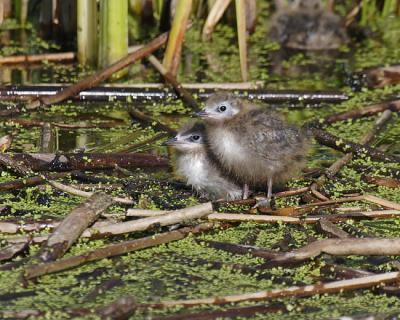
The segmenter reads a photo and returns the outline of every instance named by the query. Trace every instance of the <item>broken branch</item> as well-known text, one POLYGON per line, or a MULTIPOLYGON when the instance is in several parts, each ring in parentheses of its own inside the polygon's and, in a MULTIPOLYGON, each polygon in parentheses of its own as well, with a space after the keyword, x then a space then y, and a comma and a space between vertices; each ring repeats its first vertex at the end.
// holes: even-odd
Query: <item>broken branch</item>
POLYGON ((12 154, 7 154, 8 157, 22 165, 28 166, 35 171, 62 171, 85 170, 95 170, 114 169, 116 165, 123 168, 134 168, 157 167, 168 167, 170 162, 166 159, 153 154, 131 153, 76 153, 54 154, 30 153, 16 153, 12 154))
POLYGON ((186 300, 166 301, 149 305, 149 307, 160 308, 172 308, 178 306, 192 307, 206 304, 211 305, 219 305, 223 304, 256 301, 260 301, 285 298, 290 297, 304 297, 328 293, 337 293, 346 291, 372 287, 399 281, 400 277, 400 272, 389 272, 365 277, 317 284, 313 285, 297 286, 282 289, 278 289, 235 295, 223 296, 217 297, 186 300))
POLYGON ((70 213, 60 224, 41 247, 36 257, 39 261, 46 262, 55 260, 63 255, 80 236, 84 230, 96 220, 113 202, 112 198, 110 196, 99 193, 93 195, 84 203, 73 209, 70 213))
POLYGON ((26 279, 31 279, 42 275, 56 272, 72 268, 89 262, 111 257, 142 249, 147 248, 174 241, 180 240, 191 234, 195 234, 210 230, 215 226, 211 223, 205 223, 192 227, 187 227, 164 233, 154 235, 139 239, 131 240, 109 245, 86 253, 81 255, 71 257, 56 261, 34 266, 32 266, 26 270, 25 275, 26 279))

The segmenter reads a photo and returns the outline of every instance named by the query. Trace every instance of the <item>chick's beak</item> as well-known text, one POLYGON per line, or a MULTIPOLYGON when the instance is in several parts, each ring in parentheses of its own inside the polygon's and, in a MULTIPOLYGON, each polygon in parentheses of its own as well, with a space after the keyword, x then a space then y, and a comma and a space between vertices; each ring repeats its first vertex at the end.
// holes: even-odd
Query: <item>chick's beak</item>
POLYGON ((194 116, 197 116, 203 118, 208 116, 208 112, 204 110, 197 112, 194 113, 194 116))
POLYGON ((172 138, 168 140, 161 144, 164 146, 168 146, 175 145, 178 141, 177 137, 173 137, 175 138, 172 138))

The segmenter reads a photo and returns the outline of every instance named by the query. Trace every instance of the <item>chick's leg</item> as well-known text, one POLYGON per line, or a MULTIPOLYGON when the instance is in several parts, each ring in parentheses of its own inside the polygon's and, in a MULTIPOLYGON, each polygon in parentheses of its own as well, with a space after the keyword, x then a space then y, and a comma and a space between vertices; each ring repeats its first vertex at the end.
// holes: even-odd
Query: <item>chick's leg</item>
POLYGON ((252 208, 262 207, 271 208, 272 191, 272 187, 273 181, 272 177, 269 177, 267 180, 267 198, 265 199, 263 199, 257 202, 255 206, 252 208))
POLYGON ((269 177, 267 183, 267 200, 270 204, 270 202, 272 198, 272 189, 273 181, 272 177, 269 177))
POLYGON ((246 182, 243 186, 242 195, 242 199, 244 200, 248 199, 249 195, 249 187, 247 183, 246 182))

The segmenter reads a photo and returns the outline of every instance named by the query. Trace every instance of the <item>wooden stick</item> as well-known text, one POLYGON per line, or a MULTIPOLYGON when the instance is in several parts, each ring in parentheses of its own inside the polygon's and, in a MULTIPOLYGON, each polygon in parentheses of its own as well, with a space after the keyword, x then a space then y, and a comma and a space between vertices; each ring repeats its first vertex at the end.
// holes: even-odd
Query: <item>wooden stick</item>
POLYGON ((178 306, 191 307, 203 305, 217 305, 233 303, 256 301, 261 301, 293 297, 305 297, 328 293, 338 293, 340 292, 372 287, 384 284, 396 282, 400 280, 400 272, 389 272, 386 273, 346 280, 336 281, 312 285, 300 286, 296 286, 282 289, 278 289, 263 291, 234 295, 186 300, 164 301, 149 305, 149 307, 158 308, 172 308, 178 306))
POLYGON ((3 57, 0 57, 0 65, 3 64, 11 64, 28 63, 26 64, 33 63, 41 63, 44 61, 70 61, 75 59, 77 55, 73 52, 64 52, 62 53, 52 53, 32 55, 23 55, 3 57))
POLYGON ((9 245, 1 249, 0 250, 0 261, 3 261, 11 259, 16 255, 27 248, 29 244, 29 240, 27 240, 27 241, 9 245))
POLYGON ((156 227, 171 225, 201 218, 213 212, 211 201, 206 203, 186 208, 172 211, 164 215, 155 217, 151 217, 108 225, 103 227, 87 229, 83 234, 84 237, 91 237, 97 234, 102 234, 115 235, 148 230, 156 227))
POLYGON ((176 135, 177 131, 174 129, 149 116, 140 111, 133 108, 129 108, 129 113, 132 118, 144 123, 144 124, 149 125, 153 125, 156 129, 167 132, 168 134, 172 135, 176 135))
POLYGON ((387 110, 391 110, 393 112, 400 112, 400 100, 395 100, 393 101, 389 101, 369 106, 361 109, 357 109, 339 113, 330 115, 327 117, 319 121, 320 123, 327 124, 331 124, 339 121, 343 121, 349 119, 354 119, 352 120, 358 119, 364 117, 368 117, 387 110))
POLYGON ((346 140, 329 133, 326 131, 319 129, 314 129, 313 132, 314 138, 321 144, 342 152, 347 153, 351 152, 355 155, 360 157, 365 156, 370 157, 372 160, 386 162, 392 162, 396 163, 400 162, 400 157, 393 155, 389 155, 376 149, 346 140))
POLYGON ((27 177, 32 176, 33 172, 29 166, 13 158, 11 155, 7 154, 0 153, 0 166, 2 166, 10 169, 16 174, 23 177, 27 177))
POLYGON ((53 221, 31 222, 22 222, 4 221, 0 221, 0 233, 14 234, 22 232, 27 232, 38 231, 49 228, 52 229, 56 228, 60 223, 59 221, 53 221))
MULTIPOLYGON (((95 193, 93 192, 89 192, 80 190, 70 186, 65 185, 56 181, 50 180, 49 179, 48 183, 55 188, 67 193, 78 196, 86 198, 88 198, 92 197, 95 193)), ((113 197, 113 201, 117 203, 130 205, 135 204, 133 200, 129 198, 113 197)))
POLYGON ((232 0, 217 0, 212 7, 208 15, 202 31, 202 37, 203 41, 205 41, 210 40, 211 36, 216 25, 223 15, 229 5, 231 1, 232 0))
POLYGON ((241 214, 237 214, 215 213, 208 215, 208 219, 212 221, 220 221, 241 222, 250 221, 258 223, 277 223, 300 224, 314 224, 318 222, 321 218, 326 218, 332 221, 344 221, 350 219, 368 219, 372 218, 381 219, 385 219, 400 216, 400 210, 381 210, 379 211, 366 211, 357 213, 345 214, 330 215, 320 216, 315 216, 307 217, 303 219, 301 218, 284 216, 262 215, 241 214))
POLYGON ((317 230, 319 230, 323 233, 330 237, 339 238, 349 238, 350 236, 347 232, 343 230, 338 227, 332 222, 325 218, 321 218, 318 222, 318 226, 317 230))
MULTIPOLYGON (((241 82, 237 83, 230 83, 184 84, 183 87, 197 96, 202 100, 206 99, 217 90, 227 90, 234 91, 238 96, 273 103, 285 103, 286 107, 298 108, 298 102, 307 103, 317 108, 326 106, 322 102, 335 103, 346 101, 350 98, 344 93, 336 91, 305 91, 283 90, 266 90, 262 88, 263 83, 257 82, 252 83, 248 82, 244 83, 241 82), (287 105, 288 102, 293 102, 293 104, 287 105)), ((114 85, 107 85, 100 87, 96 87, 80 92, 75 96, 69 98, 73 100, 88 101, 109 101, 110 97, 118 100, 126 102, 127 98, 140 102, 159 101, 163 101, 168 98, 178 98, 175 92, 169 88, 165 88, 165 84, 152 83, 154 84, 141 84, 120 86, 114 85)), ((39 97, 43 97, 57 94, 57 92, 66 88, 66 85, 32 85, 30 86, 8 86, 0 87, 0 101, 24 101, 39 97)), ((8 116, 12 113, 13 109, 0 110, 0 116, 8 116)))
MULTIPOLYGON (((22 189, 22 188, 36 186, 42 184, 46 182, 46 177, 42 176, 35 176, 33 177, 23 178, 16 180, 15 180, 8 182, 0 183, 0 192, 3 191, 8 191, 22 189)), ((47 179, 57 179, 65 177, 71 173, 53 173, 48 175, 47 174, 47 179)))
POLYGON ((396 256, 400 255, 400 238, 349 238, 345 239, 327 239, 315 241, 301 248, 277 255, 269 262, 274 266, 284 264, 288 262, 292 263, 298 261, 304 261, 315 257, 324 253, 337 256, 358 255, 366 256, 377 255, 392 255, 396 256))
POLYGON ((116 244, 112 244, 86 253, 81 255, 75 256, 52 262, 31 267, 27 269, 25 275, 28 280, 42 275, 56 272, 72 268, 82 264, 131 252, 183 239, 188 235, 200 233, 214 228, 214 224, 210 223, 205 223, 192 227, 187 227, 164 233, 154 235, 143 238, 121 242, 116 244))
MULTIPOLYGON (((120 120, 107 121, 109 122, 87 124, 83 123, 71 124, 52 122, 50 123, 52 126, 64 129, 81 129, 104 128, 113 128, 119 126, 124 125, 124 121, 120 120)), ((1 122, 6 121, 8 125, 13 123, 26 127, 41 127, 46 123, 38 120, 22 119, 14 118, 12 119, 0 119, 1 122)))
POLYGON ((138 209, 128 209, 127 212, 126 216, 131 217, 151 217, 160 216, 172 212, 170 211, 160 210, 156 210, 138 209))
MULTIPOLYGON (((353 157, 353 153, 351 152, 345 155, 341 158, 336 161, 326 170, 324 174, 319 177, 316 181, 311 184, 310 188, 312 191, 319 199, 326 200, 326 197, 322 196, 318 191, 326 182, 329 178, 330 179, 335 176, 345 165, 351 161, 353 157)), ((360 142, 363 145, 368 145, 374 138, 385 126, 392 118, 392 110, 385 110, 375 123, 374 127, 363 136, 360 142)))
POLYGON ((112 198, 110 196, 99 193, 90 197, 86 202, 72 210, 70 213, 61 223, 42 246, 34 259, 44 262, 52 261, 62 256, 81 235, 85 229, 93 223, 113 202, 112 198))
POLYGON ((199 107, 196 101, 190 93, 184 88, 182 86, 177 80, 176 77, 171 74, 159 61, 155 56, 151 55, 149 55, 148 59, 150 62, 163 77, 166 81, 168 83, 172 86, 179 96, 187 106, 191 107, 194 110, 199 110, 199 107))
MULTIPOLYGON (((153 40, 146 45, 130 54, 106 68, 59 92, 53 96, 44 97, 40 99, 37 99, 26 105, 26 110, 31 111, 40 108, 41 106, 52 105, 50 104, 58 103, 76 95, 81 91, 94 86, 102 82, 111 76, 111 75, 153 52, 166 43, 168 34, 164 33, 153 40)), ((9 114, 23 111, 19 109, 14 109, 9 114)))
MULTIPOLYGON (((7 154, 7 157, 23 165, 28 166, 35 171, 63 171, 86 170, 96 170, 113 169, 117 165, 124 168, 166 167, 170 166, 167 159, 155 155, 138 153, 76 153, 54 154, 28 153, 15 153, 13 154, 7 154)), ((29 176, 24 173, 24 177, 29 176)))
POLYGON ((390 188, 400 188, 400 180, 391 178, 376 176, 365 176, 364 179, 366 182, 380 186, 384 186, 390 188))
POLYGON ((345 18, 345 27, 348 28, 355 20, 361 9, 362 5, 362 1, 361 1, 355 5, 347 14, 345 18))
POLYGON ((281 303, 275 303, 270 305, 262 304, 258 305, 235 307, 227 307, 222 310, 208 311, 204 311, 192 313, 181 313, 165 317, 161 317, 153 318, 153 320, 186 320, 190 319, 195 320, 205 320, 224 319, 247 318, 255 317, 261 314, 268 314, 280 312, 280 317, 282 318, 284 314, 288 312, 287 308, 288 307, 281 303))

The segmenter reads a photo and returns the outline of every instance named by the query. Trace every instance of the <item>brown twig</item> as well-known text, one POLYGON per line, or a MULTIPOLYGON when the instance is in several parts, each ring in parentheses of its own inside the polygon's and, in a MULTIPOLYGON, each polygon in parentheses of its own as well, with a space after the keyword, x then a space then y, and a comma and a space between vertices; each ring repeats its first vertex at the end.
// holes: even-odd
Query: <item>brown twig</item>
MULTIPOLYGON (((71 186, 65 185, 56 181, 50 180, 48 180, 48 183, 53 187, 67 193, 78 196, 86 198, 89 198, 91 197, 96 193, 84 191, 77 189, 71 186)), ((113 201, 117 203, 130 205, 135 204, 133 200, 129 198, 113 197, 113 201)))
POLYGON ((373 105, 360 109, 356 109, 348 111, 330 115, 327 117, 319 121, 320 123, 325 124, 331 124, 339 121, 343 121, 349 119, 353 119, 353 120, 361 118, 366 117, 372 116, 385 111, 385 110, 389 110, 393 112, 400 112, 400 100, 395 100, 393 101, 389 101, 373 105))
POLYGON ((151 55, 149 55, 148 59, 150 62, 155 68, 163 77, 166 81, 168 83, 173 87, 177 94, 183 101, 186 105, 190 107, 194 110, 199 110, 199 107, 196 101, 190 93, 184 88, 182 86, 177 80, 175 76, 172 75, 161 63, 155 56, 151 55))
POLYGON ((145 114, 144 113, 133 108, 130 108, 129 111, 130 116, 134 119, 139 121, 147 125, 152 125, 158 130, 164 131, 170 134, 171 135, 176 135, 177 131, 164 124, 163 124, 157 120, 145 114))
POLYGON ((358 255, 366 256, 377 255, 400 255, 400 238, 352 238, 348 239, 326 239, 313 242, 299 249, 277 255, 267 263, 270 265, 275 266, 289 263, 302 262, 320 255, 324 253, 337 256, 358 255))
MULTIPOLYGON (((58 103, 76 95, 81 91, 95 86, 107 79, 116 72, 145 57, 159 48, 166 43, 168 37, 168 33, 164 33, 159 36, 144 46, 104 69, 84 79, 73 85, 68 87, 54 95, 42 97, 43 98, 36 99, 26 105, 25 109, 28 111, 32 111, 44 106, 58 103)), ((0 111, 0 116, 5 116, 20 112, 23 110, 19 108, 14 108, 0 111)))
POLYGON ((86 202, 72 210, 66 218, 65 218, 42 246, 37 254, 33 259, 42 262, 49 262, 61 257, 81 235, 87 227, 91 225, 113 202, 112 198, 110 196, 99 193, 90 197, 86 202))
MULTIPOLYGON (((27 187, 30 187, 39 185, 44 183, 47 181, 45 177, 43 176, 33 176, 35 177, 31 177, 15 180, 8 182, 0 183, 0 192, 3 191, 8 191, 20 189, 27 187)), ((57 179, 65 177, 73 172, 68 172, 70 173, 54 173, 47 175, 47 179, 57 179)))
POLYGON ((29 244, 29 240, 27 240, 27 241, 15 244, 12 244, 5 247, 0 250, 0 261, 3 261, 11 259, 16 255, 27 248, 29 244))
POLYGON ((33 173, 30 167, 21 161, 14 159, 11 155, 7 154, 0 153, 0 165, 9 169, 19 176, 26 177, 30 177, 33 173))
POLYGON ((301 218, 285 216, 261 215, 241 214, 237 214, 215 213, 209 215, 208 219, 212 221, 241 222, 251 221, 257 223, 276 223, 299 224, 313 224, 317 223, 321 218, 325 218, 335 222, 348 220, 351 219, 369 219, 373 218, 378 219, 385 219, 395 217, 399 217, 400 211, 398 210, 382 210, 378 211, 369 211, 354 213, 342 214, 317 216, 307 217, 303 219, 301 218))
POLYGON ((347 29, 355 20, 357 16, 361 9, 362 5, 362 1, 359 1, 348 13, 345 18, 345 25, 347 29))
POLYGON ((388 85, 398 84, 400 81, 400 65, 392 65, 390 66, 382 66, 378 67, 370 68, 366 70, 362 71, 362 74, 367 76, 367 82, 369 87, 374 88, 380 88, 384 87, 388 85))
MULTIPOLYGON (((333 264, 325 264, 320 270, 321 274, 324 274, 329 276, 334 275, 338 279, 348 279, 369 276, 375 274, 368 271, 356 269, 339 265, 333 264)), ((399 286, 395 283, 392 285, 387 285, 377 288, 378 293, 384 293, 390 295, 394 295, 399 296, 400 292, 399 286)))
MULTIPOLYGON (((54 122, 50 123, 52 126, 57 127, 63 129, 80 129, 103 128, 113 128, 124 123, 123 121, 115 120, 101 123, 91 124, 70 124, 54 122)), ((11 119, 0 119, 0 121, 6 121, 10 124, 14 123, 26 127, 41 127, 46 123, 42 121, 26 119, 20 119, 15 118, 11 119)))
POLYGON ((213 212, 211 201, 206 203, 182 209, 171 211, 161 216, 150 217, 124 222, 118 223, 97 228, 91 228, 86 230, 83 234, 84 237, 90 237, 102 235, 115 235, 140 231, 143 231, 151 229, 155 227, 166 226, 201 218, 213 212))
POLYGON ((305 297, 328 293, 335 293, 365 288, 369 288, 398 281, 400 277, 400 272, 389 272, 365 277, 346 280, 336 281, 325 283, 321 283, 313 285, 289 287, 289 288, 269 290, 242 294, 216 297, 185 300, 167 301, 163 301, 159 303, 149 304, 149 307, 158 308, 172 308, 178 306, 191 307, 203 305, 217 305, 233 303, 256 301, 261 301, 285 298, 290 297, 305 297))
POLYGON ((214 224, 210 223, 205 223, 192 227, 187 227, 164 233, 154 235, 139 239, 131 240, 109 245, 86 253, 78 256, 75 256, 48 263, 31 267, 27 269, 25 275, 27 279, 34 278, 46 274, 57 272, 75 267, 85 263, 115 256, 142 249, 147 248, 174 241, 180 240, 186 237, 187 235, 200 233, 214 228, 214 224))
POLYGON ((35 171, 63 171, 86 170, 96 170, 113 169, 117 165, 124 168, 153 167, 168 167, 170 162, 166 159, 155 155, 138 153, 77 153, 55 154, 25 153, 15 153, 13 154, 8 154, 7 157, 23 165, 28 166, 35 171))
MULTIPOLYGON (((298 195, 304 194, 310 190, 310 187, 304 187, 302 188, 292 189, 280 192, 273 194, 274 198, 283 198, 298 195)), ((219 200, 214 203, 218 205, 220 206, 223 205, 235 204, 240 205, 252 205, 256 204, 257 200, 252 198, 250 199, 244 199, 228 201, 223 200, 219 200)))
POLYGON ((40 63, 44 61, 69 61, 74 60, 76 56, 74 52, 65 52, 61 53, 51 53, 32 55, 22 55, 14 56, 0 57, 0 65, 2 64, 6 64, 35 63, 40 63))
MULTIPOLYGON (((345 155, 341 158, 336 161, 326 170, 324 174, 319 177, 316 181, 311 184, 310 188, 314 194, 318 198, 322 200, 326 200, 326 197, 321 194, 318 190, 325 184, 327 180, 335 176, 345 165, 351 161, 353 157, 353 153, 351 152, 345 155)), ((374 138, 385 126, 392 118, 392 110, 385 110, 375 123, 374 127, 363 136, 360 142, 363 145, 368 145, 374 138)))
POLYGON ((322 218, 318 221, 318 225, 317 229, 321 231, 323 233, 330 237, 339 238, 349 238, 350 236, 347 232, 343 230, 338 227, 333 223, 327 219, 326 218, 322 218))
POLYGON ((355 155, 361 157, 365 156, 371 158, 372 160, 386 162, 392 162, 396 163, 400 162, 400 157, 393 155, 389 155, 376 149, 346 140, 338 137, 323 130, 319 129, 314 129, 313 134, 318 143, 329 147, 342 152, 347 153, 351 152, 355 155))
POLYGON ((56 228, 59 224, 60 222, 55 220, 51 221, 29 222, 2 221, 4 220, 0 221, 0 233, 14 234, 22 232, 24 233, 29 232, 35 232, 40 231, 44 229, 52 229, 56 228))
POLYGON ((126 216, 131 217, 152 217, 164 215, 171 212, 172 211, 156 210, 141 209, 137 209, 133 208, 135 209, 128 209, 127 212, 126 216))
POLYGON ((400 180, 391 178, 375 176, 365 176, 364 179, 366 182, 380 186, 384 186, 390 188, 399 188, 400 186, 400 180))
POLYGON ((246 318, 250 318, 260 314, 269 314, 278 312, 283 313, 287 312, 287 308, 284 304, 278 303, 280 304, 262 305, 249 306, 228 308, 225 310, 207 311, 195 313, 184 313, 170 316, 153 318, 153 320, 188 320, 186 319, 195 320, 202 320, 225 319, 246 318))

